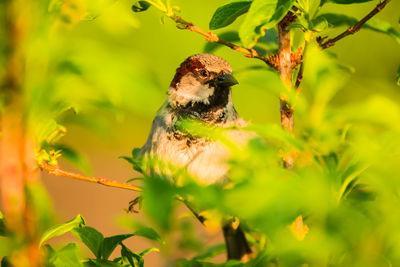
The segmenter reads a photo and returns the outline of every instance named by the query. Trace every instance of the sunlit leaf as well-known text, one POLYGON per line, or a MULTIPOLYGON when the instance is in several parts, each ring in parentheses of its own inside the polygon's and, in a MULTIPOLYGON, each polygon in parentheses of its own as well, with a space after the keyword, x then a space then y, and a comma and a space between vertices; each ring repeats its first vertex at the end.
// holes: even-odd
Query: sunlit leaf
POLYGON ((144 225, 138 221, 133 219, 129 217, 121 217, 120 222, 121 225, 135 232, 132 235, 144 237, 151 240, 157 241, 161 243, 164 243, 164 241, 158 233, 154 229, 144 225))
POLYGON ((213 30, 225 27, 229 25, 235 21, 238 17, 246 13, 248 10, 252 1, 236 1, 227 4, 218 8, 213 15, 213 16, 209 24, 209 29, 213 30))
POLYGON ((119 244, 124 240, 128 238, 133 236, 135 234, 124 234, 122 235, 117 235, 109 237, 104 238, 103 243, 101 249, 101 255, 103 259, 107 260, 118 244, 119 244))
POLYGON ((79 251, 78 246, 74 243, 69 243, 64 247, 58 250, 56 250, 49 245, 47 244, 43 247, 46 249, 47 255, 47 259, 46 266, 53 267, 78 267, 83 266, 79 259, 78 258, 79 251))
POLYGON ((245 19, 240 28, 239 33, 240 38, 242 42, 245 47, 253 47, 261 36, 265 35, 265 31, 275 26, 285 15, 289 11, 295 1, 293 0, 284 1, 284 2, 276 0, 254 0, 251 5, 245 19))
POLYGON ((88 267, 121 267, 121 265, 115 262, 106 260, 98 259, 88 259, 88 260, 83 262, 83 266, 88 267))
POLYGON ((143 256, 149 253, 155 251, 153 252, 157 252, 161 251, 157 248, 154 247, 150 248, 144 250, 140 252, 137 253, 141 256, 143 256))
MULTIPOLYGON (((388 22, 374 18, 372 18, 365 23, 362 27, 363 28, 386 34, 390 36, 395 39, 400 44, 400 33, 392 26, 388 22)), ((359 21, 356 18, 342 14, 332 13, 325 13, 327 14, 322 14, 315 18, 314 21, 320 21, 324 19, 328 22, 330 26, 334 27, 345 26, 353 26, 359 21)))
POLYGON ((140 229, 135 232, 134 231, 134 235, 139 236, 145 237, 145 238, 157 241, 162 243, 164 242, 157 232, 153 229, 148 227, 141 227, 140 229))
POLYGON ((145 173, 144 172, 142 164, 143 165, 142 159, 140 155, 140 148, 134 148, 132 151, 132 157, 124 156, 119 157, 122 159, 124 159, 130 163, 132 165, 133 169, 141 173, 145 173))
POLYGON ((130 264, 130 266, 137 267, 144 267, 144 260, 142 256, 133 252, 129 249, 126 246, 122 245, 121 252, 122 259, 126 262, 130 264))
POLYGON ((56 225, 47 230, 42 236, 42 237, 40 241, 40 245, 41 245, 46 241, 53 237, 65 234, 66 233, 77 227, 82 227, 86 223, 81 215, 77 215, 75 218, 63 224, 56 225))
POLYGON ((101 250, 104 238, 102 234, 95 229, 91 227, 86 226, 84 227, 74 228, 71 233, 75 236, 85 244, 92 252, 96 257, 97 259, 101 259, 102 252, 101 250))
POLYGON ((135 12, 141 12, 146 10, 152 5, 146 1, 139 1, 137 2, 133 5, 132 6, 132 10, 135 12))

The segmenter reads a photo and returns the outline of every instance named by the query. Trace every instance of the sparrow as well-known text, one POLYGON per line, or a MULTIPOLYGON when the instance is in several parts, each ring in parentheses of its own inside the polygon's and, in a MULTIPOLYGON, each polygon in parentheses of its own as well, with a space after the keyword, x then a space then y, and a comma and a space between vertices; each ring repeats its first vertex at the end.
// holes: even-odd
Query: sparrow
MULTIPOLYGON (((150 175, 154 174, 165 177, 174 183, 178 183, 171 166, 177 169, 183 169, 200 184, 208 185, 215 183, 226 184, 229 180, 229 164, 226 164, 231 152, 225 145, 218 141, 203 137, 197 137, 181 131, 177 125, 180 119, 194 119, 213 127, 229 128, 226 135, 239 145, 245 145, 251 136, 247 131, 239 130, 248 124, 239 116, 233 104, 231 87, 239 83, 232 74, 232 67, 223 58, 210 54, 197 54, 187 58, 177 69, 168 91, 166 100, 155 116, 149 136, 146 143, 140 150, 138 156, 142 158, 142 169, 147 171, 150 175)), ((228 259, 243 259, 246 255, 250 255, 251 251, 241 228, 227 224, 222 228, 227 246, 228 259)))

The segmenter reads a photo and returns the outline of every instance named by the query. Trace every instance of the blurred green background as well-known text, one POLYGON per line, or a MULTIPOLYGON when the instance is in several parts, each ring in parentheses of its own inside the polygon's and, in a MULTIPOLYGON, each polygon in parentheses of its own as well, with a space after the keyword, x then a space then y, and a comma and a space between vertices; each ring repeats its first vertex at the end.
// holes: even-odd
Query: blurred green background
MULTIPOLYGON (((54 57, 66 58, 78 63, 78 68, 67 64, 61 65, 70 71, 79 73, 84 79, 67 76, 57 79, 53 85, 60 100, 66 94, 75 96, 82 103, 89 102, 94 105, 90 108, 83 104, 77 115, 70 113, 63 115, 61 123, 67 127, 67 133, 61 142, 75 149, 87 157, 94 175, 123 181, 136 176, 129 165, 118 157, 122 155, 129 155, 132 148, 142 146, 147 138, 154 115, 165 99, 168 87, 179 64, 190 55, 202 52, 206 42, 198 34, 178 29, 167 17, 162 24, 161 12, 153 8, 144 13, 133 13, 130 9, 131 1, 120 1, 113 3, 102 0, 103 5, 90 16, 70 27, 66 26, 58 33, 48 39, 38 35, 30 48, 44 53, 35 53, 29 61, 37 72, 41 62, 51 62, 54 57)), ((361 30, 362 31, 341 41, 328 51, 336 53, 339 61, 354 68, 349 80, 333 99, 333 106, 357 102, 377 93, 382 94, 396 102, 400 100, 400 89, 395 82, 397 70, 400 64, 400 46, 396 41, 376 32, 361 30)), ((43 182, 48 190, 61 221, 65 221, 81 213, 89 224, 106 235, 121 233, 121 228, 117 226, 116 219, 136 195, 130 192, 43 174, 43 182)), ((244 119, 256 123, 280 123, 279 102, 275 90, 279 85, 273 75, 254 81, 248 78, 246 68, 250 66, 264 66, 261 61, 247 58, 227 48, 220 48, 214 53, 224 58, 230 63, 240 84, 233 89, 233 99, 237 110, 244 119)), ((182 17, 204 29, 208 29, 208 23, 217 7, 227 1, 176 1, 182 10, 182 17)), ((349 14, 361 18, 377 4, 373 1, 362 5, 341 6, 332 4, 325 5, 322 11, 349 14)), ((377 17, 388 21, 399 31, 400 1, 393 0, 377 17)), ((203 229, 197 229, 208 245, 222 240, 220 233, 208 233, 203 229)), ((146 256, 146 266, 159 266, 164 261, 160 253, 152 253, 146 256)), ((132 238, 125 243, 133 250, 148 248, 148 241, 139 242, 132 238)), ((244 18, 240 18, 229 29, 236 30, 244 18)), ((71 1, 78 3, 72 14, 79 14, 79 1, 71 1)), ((67 169, 74 169, 62 160, 61 165, 67 169)), ((69 236, 58 238, 54 242, 63 242, 69 236)), ((345 28, 329 33, 333 36, 345 28)), ((173 255, 180 258, 187 255, 173 255)), ((70 20, 66 25, 73 24, 70 20)))

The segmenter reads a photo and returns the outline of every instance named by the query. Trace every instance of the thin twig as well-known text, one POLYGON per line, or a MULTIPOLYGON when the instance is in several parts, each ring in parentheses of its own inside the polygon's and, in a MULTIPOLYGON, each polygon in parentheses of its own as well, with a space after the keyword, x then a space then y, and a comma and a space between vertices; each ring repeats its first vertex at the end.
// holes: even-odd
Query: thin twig
POLYGON ((80 174, 67 171, 61 169, 60 167, 56 166, 52 166, 44 162, 40 164, 40 168, 49 172, 49 174, 56 176, 60 176, 79 180, 84 181, 101 184, 106 186, 118 188, 125 189, 133 191, 140 192, 142 191, 142 188, 129 184, 119 182, 106 179, 103 178, 91 177, 80 174))
POLYGON ((383 9, 390 1, 391 0, 383 0, 383 1, 379 3, 376 7, 363 18, 358 22, 354 25, 350 27, 345 31, 337 36, 324 42, 323 43, 323 38, 320 37, 319 40, 321 48, 324 49, 328 48, 336 44, 336 42, 349 35, 354 34, 359 31, 364 24, 383 9))
POLYGON ((249 49, 231 43, 221 39, 214 33, 210 31, 206 31, 202 29, 190 22, 186 21, 179 16, 174 14, 169 16, 172 20, 176 22, 178 28, 182 29, 186 29, 199 34, 203 35, 207 41, 211 42, 215 42, 226 46, 232 49, 245 55, 246 57, 259 59, 261 60, 271 67, 276 69, 279 67, 271 61, 270 58, 260 55, 253 49, 249 49))
POLYGON ((299 71, 298 71, 295 84, 295 89, 298 89, 301 83, 303 78, 304 66, 304 56, 306 52, 309 42, 307 41, 306 40, 303 51, 301 55, 300 62, 301 62, 300 65, 299 71))
POLYGON ((188 201, 182 197, 181 196, 177 196, 177 198, 178 200, 183 202, 186 206, 193 214, 198 220, 201 224, 205 225, 206 218, 204 216, 200 215, 198 211, 194 208, 192 206, 189 201, 188 201))

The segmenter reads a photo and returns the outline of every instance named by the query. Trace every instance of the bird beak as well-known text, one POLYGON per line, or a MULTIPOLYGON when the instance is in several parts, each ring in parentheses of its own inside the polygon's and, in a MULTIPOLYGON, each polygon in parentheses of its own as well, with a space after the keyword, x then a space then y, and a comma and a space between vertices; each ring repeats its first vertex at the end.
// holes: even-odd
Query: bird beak
POLYGON ((216 85, 226 87, 232 86, 238 84, 238 82, 233 76, 231 73, 223 73, 215 79, 215 81, 216 85))

